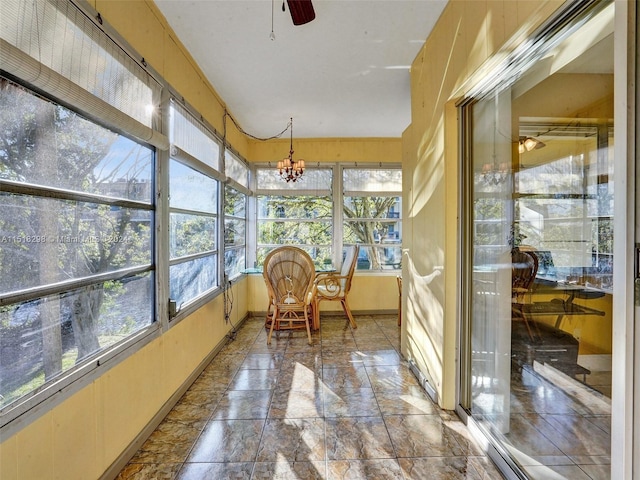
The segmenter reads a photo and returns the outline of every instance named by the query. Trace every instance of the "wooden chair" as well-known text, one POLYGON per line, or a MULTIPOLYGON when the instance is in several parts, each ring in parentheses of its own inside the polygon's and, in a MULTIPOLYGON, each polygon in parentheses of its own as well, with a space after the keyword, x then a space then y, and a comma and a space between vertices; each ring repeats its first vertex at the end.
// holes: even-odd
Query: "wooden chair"
POLYGON ((270 344, 273 331, 301 329, 307 328, 308 344, 312 344, 310 324, 313 320, 313 311, 312 306, 315 275, 315 267, 310 255, 298 247, 284 246, 272 250, 265 259, 263 271, 263 276, 267 287, 270 303, 268 313, 270 310, 270 324, 267 344, 270 344))
POLYGON ((534 339, 525 310, 525 305, 527 302, 526 296, 531 295, 531 291, 538 269, 538 259, 533 251, 525 250, 514 248, 511 253, 512 267, 512 320, 523 321, 529 335, 532 340, 534 339))
POLYGON ((320 320, 319 303, 322 301, 339 301, 349 321, 352 328, 358 328, 349 307, 348 300, 348 294, 351 287, 353 274, 356 266, 359 249, 358 245, 346 247, 346 253, 340 273, 332 272, 325 272, 317 274, 315 282, 314 307, 314 328, 319 328, 320 320))

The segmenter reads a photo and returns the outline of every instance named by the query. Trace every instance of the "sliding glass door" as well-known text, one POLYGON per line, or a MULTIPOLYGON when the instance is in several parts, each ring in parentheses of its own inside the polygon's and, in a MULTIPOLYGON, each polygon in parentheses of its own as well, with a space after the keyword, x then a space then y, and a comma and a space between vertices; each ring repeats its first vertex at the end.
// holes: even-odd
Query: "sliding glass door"
POLYGON ((461 406, 499 452, 509 470, 523 472, 528 478, 609 478, 610 467, 613 273, 614 144, 613 127, 613 3, 601 2, 593 8, 569 14, 546 29, 507 69, 498 81, 471 96, 461 108, 464 133, 465 202, 464 271, 466 282, 463 310, 461 406))

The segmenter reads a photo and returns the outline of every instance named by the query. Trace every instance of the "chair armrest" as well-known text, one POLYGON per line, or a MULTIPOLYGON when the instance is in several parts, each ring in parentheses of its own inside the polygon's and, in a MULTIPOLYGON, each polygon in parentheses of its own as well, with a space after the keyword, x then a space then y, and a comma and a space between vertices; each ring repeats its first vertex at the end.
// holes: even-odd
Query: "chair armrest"
POLYGON ((316 291, 316 295, 326 298, 334 298, 339 297, 344 294, 344 286, 348 280, 349 276, 343 276, 333 273, 326 273, 317 276, 314 284, 314 288, 316 291))

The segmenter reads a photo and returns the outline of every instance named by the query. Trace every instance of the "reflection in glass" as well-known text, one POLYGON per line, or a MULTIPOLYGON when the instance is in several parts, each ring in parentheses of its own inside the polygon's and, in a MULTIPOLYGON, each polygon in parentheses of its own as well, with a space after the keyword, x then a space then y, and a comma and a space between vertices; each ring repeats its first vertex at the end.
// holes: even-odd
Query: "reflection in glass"
POLYGON ((245 231, 246 225, 246 220, 225 219, 225 228, 224 232, 225 240, 225 246, 240 245, 245 245, 246 235, 245 231))
POLYGON ((216 219, 208 216, 172 213, 170 215, 169 239, 170 245, 170 257, 171 259, 213 250, 215 249, 216 219))
POLYGON ((175 160, 171 160, 170 165, 170 175, 169 179, 170 197, 170 208, 212 213, 217 213, 217 194, 218 182, 211 178, 175 160))
MULTIPOLYGON (((532 71, 521 70, 512 82, 504 82, 465 108, 471 122, 470 234, 469 365, 464 406, 493 441, 502 445, 513 462, 534 478, 577 478, 591 467, 589 457, 610 454, 612 322, 612 226, 614 185, 612 121, 613 115, 613 66, 606 61, 592 63, 590 59, 606 60, 613 56, 613 9, 604 7, 592 28, 588 22, 538 62, 528 59, 532 71), (531 148, 524 148, 522 139, 532 139, 531 148)), ((607 464, 598 472, 608 471, 607 464)))
POLYGON ((217 285, 217 255, 210 255, 170 266, 170 299, 177 301, 178 309, 184 304, 217 285))

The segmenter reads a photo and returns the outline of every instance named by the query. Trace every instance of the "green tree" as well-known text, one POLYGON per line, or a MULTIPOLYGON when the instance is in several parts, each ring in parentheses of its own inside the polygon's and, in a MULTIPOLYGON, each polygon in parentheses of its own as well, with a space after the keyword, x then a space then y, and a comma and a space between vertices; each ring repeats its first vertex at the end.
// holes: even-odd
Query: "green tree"
MULTIPOLYGON (((144 264, 150 261, 148 223, 134 226, 131 209, 61 198, 51 198, 40 193, 30 195, 26 183, 60 190, 101 194, 134 199, 137 194, 148 199, 150 186, 147 182, 141 185, 137 179, 140 173, 149 171, 151 157, 146 149, 129 142, 129 151, 114 153, 112 148, 120 136, 88 121, 67 109, 41 98, 6 80, 0 78, 0 179, 13 182, 17 186, 14 193, 0 193, 4 208, 0 216, 0 238, 5 238, 0 253, 0 291, 7 292, 105 272, 144 259, 144 264)), ((39 303, 42 339, 43 363, 46 380, 62 371, 62 318, 68 319, 72 325, 78 360, 100 349, 98 323, 107 289, 101 282, 71 294, 42 299, 39 303)))

